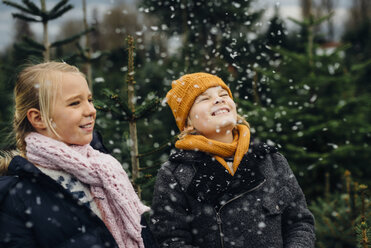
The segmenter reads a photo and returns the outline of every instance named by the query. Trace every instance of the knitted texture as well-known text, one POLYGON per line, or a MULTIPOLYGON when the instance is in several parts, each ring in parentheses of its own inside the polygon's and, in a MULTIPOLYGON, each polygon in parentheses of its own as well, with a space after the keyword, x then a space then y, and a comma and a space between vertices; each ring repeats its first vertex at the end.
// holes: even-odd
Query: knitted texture
POLYGON ((25 138, 26 144, 26 155, 29 161, 43 167, 51 169, 64 171, 74 176, 83 183, 90 185, 90 189, 93 195, 97 200, 98 206, 101 211, 103 220, 115 239, 120 248, 133 248, 144 247, 143 241, 141 237, 141 227, 140 223, 141 215, 150 209, 143 205, 134 190, 127 175, 117 160, 111 156, 93 149, 90 145, 78 146, 69 146, 64 143, 45 136, 38 133, 32 132, 25 138))
POLYGON ((227 91, 230 97, 232 98, 232 94, 230 90, 223 80, 216 76, 211 74, 205 73, 200 72, 200 73, 187 74, 176 80, 172 82, 172 89, 167 93, 166 98, 167 102, 170 107, 172 111, 177 125, 181 132, 183 131, 190 109, 191 109, 196 98, 210 87, 220 86, 227 91))
POLYGON ((237 125, 237 131, 234 135, 234 139, 232 143, 225 143, 213 140, 208 139, 204 136, 200 135, 187 135, 182 139, 177 141, 175 145, 177 148, 185 150, 197 150, 211 154, 213 154, 216 160, 226 168, 231 175, 234 175, 234 173, 237 169, 243 157, 247 152, 249 148, 250 140, 250 131, 248 127, 244 125, 237 125), (233 172, 229 167, 224 159, 224 158, 225 158, 234 156, 233 165, 233 172))

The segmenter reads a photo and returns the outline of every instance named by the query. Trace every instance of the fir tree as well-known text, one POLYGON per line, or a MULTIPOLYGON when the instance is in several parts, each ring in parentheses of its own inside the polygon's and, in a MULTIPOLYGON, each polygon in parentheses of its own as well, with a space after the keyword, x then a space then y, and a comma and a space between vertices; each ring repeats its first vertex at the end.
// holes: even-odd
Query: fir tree
POLYGON ((22 4, 19 4, 12 1, 3 0, 3 3, 10 6, 15 8, 22 12, 18 13, 12 13, 13 17, 29 22, 34 22, 41 23, 43 27, 43 41, 44 42, 40 43, 28 37, 24 37, 23 41, 15 46, 20 52, 26 55, 33 55, 40 56, 42 53, 43 60, 46 61, 50 60, 50 49, 54 47, 58 47, 76 40, 90 31, 91 30, 85 30, 77 34, 63 40, 56 41, 52 43, 49 42, 49 38, 48 27, 49 22, 56 19, 60 17, 73 8, 73 7, 68 0, 61 0, 57 3, 49 10, 46 9, 46 4, 45 0, 40 0, 40 7, 31 1, 27 0, 22 0, 22 4))
POLYGON ((312 30, 314 25, 318 25, 329 17, 316 19, 312 18, 303 22, 295 21, 304 28, 309 29, 305 53, 295 52, 282 48, 270 48, 281 56, 272 65, 270 69, 256 68, 256 81, 260 102, 254 103, 242 99, 239 103, 251 124, 253 133, 265 141, 275 141, 292 166, 309 198, 324 194, 325 173, 331 174, 331 189, 333 190, 342 173, 347 169, 351 170, 357 179, 367 183, 367 175, 371 172, 368 165, 365 161, 371 161, 370 135, 371 131, 370 119, 371 111, 365 100, 370 95, 366 91, 362 96, 355 94, 355 86, 353 82, 357 75, 364 67, 359 65, 348 68, 344 61, 343 55, 346 47, 340 47, 332 51, 323 50, 313 40, 312 30), (323 183, 313 184, 313 177, 323 183), (265 92, 261 92, 263 88, 269 89, 265 92))
POLYGON ((152 15, 158 18, 158 24, 159 32, 166 34, 169 37, 178 37, 179 52, 177 54, 177 62, 172 66, 176 71, 185 72, 192 72, 201 70, 219 74, 224 74, 226 79, 231 74, 235 75, 238 70, 242 70, 253 55, 252 38, 258 25, 256 25, 262 14, 262 11, 253 11, 251 7, 253 0, 234 2, 224 0, 220 1, 168 1, 142 0, 143 11, 152 15))
POLYGON ((316 247, 323 248, 331 247, 338 248, 345 248, 356 247, 365 248, 369 247, 370 229, 368 225, 371 219, 371 204, 370 199, 366 197, 367 186, 357 184, 359 183, 353 181, 350 172, 346 171, 343 179, 342 190, 329 195, 327 198, 321 197, 311 203, 309 207, 316 219, 316 236, 317 238, 316 247))
MULTIPOLYGON (((111 126, 116 130, 120 130, 123 135, 117 135, 121 142, 120 148, 126 150, 124 154, 129 154, 131 163, 131 173, 129 173, 139 195, 141 195, 142 190, 141 185, 149 185, 153 184, 154 178, 150 173, 144 174, 140 171, 146 170, 145 166, 140 167, 139 159, 144 157, 153 153, 153 151, 145 152, 147 154, 139 154, 138 143, 137 123, 142 119, 146 118, 158 108, 160 102, 159 98, 152 93, 148 95, 141 105, 137 105, 138 96, 135 95, 135 87, 136 83, 135 78, 134 55, 134 50, 135 48, 133 36, 128 36, 128 64, 126 82, 127 82, 125 91, 126 95, 125 98, 122 93, 116 93, 110 89, 105 89, 105 92, 107 99, 101 102, 96 103, 97 108, 111 117, 109 118, 117 121, 113 123, 97 123, 102 126, 112 124, 111 126), (129 130, 120 128, 124 126, 124 122, 129 123, 129 130)), ((121 153, 121 150, 115 150, 121 153)), ((119 160, 123 160, 122 156, 119 160)))

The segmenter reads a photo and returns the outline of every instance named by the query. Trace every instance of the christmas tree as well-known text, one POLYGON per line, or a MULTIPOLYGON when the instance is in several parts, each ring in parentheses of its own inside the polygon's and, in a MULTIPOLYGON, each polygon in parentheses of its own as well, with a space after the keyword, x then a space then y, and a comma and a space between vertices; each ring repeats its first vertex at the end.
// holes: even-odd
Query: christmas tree
POLYGON ((356 178, 362 182, 367 183, 368 179, 366 175, 371 175, 370 166, 364 161, 371 161, 370 135, 371 131, 370 119, 371 109, 366 99, 370 99, 370 92, 357 93, 356 87, 353 83, 358 73, 364 66, 359 64, 348 68, 344 61, 344 51, 348 48, 344 46, 337 47, 332 51, 322 48, 315 41, 312 33, 313 27, 326 20, 330 16, 317 19, 311 18, 302 22, 296 21, 308 35, 305 52, 297 52, 279 47, 269 48, 280 55, 268 69, 257 67, 254 79, 258 101, 240 99, 239 104, 252 127, 252 133, 269 143, 277 145, 287 158, 306 192, 309 197, 323 195, 326 172, 331 176, 330 181, 331 189, 335 189, 337 183, 346 169, 350 170, 356 178), (313 178, 321 183, 313 184, 313 178))

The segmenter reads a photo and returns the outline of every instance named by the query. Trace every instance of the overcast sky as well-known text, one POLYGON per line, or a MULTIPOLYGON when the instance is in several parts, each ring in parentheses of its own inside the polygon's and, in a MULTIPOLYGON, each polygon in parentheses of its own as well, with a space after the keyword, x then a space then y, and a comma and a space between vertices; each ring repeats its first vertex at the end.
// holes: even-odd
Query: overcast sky
MULTIPOLYGON (((301 14, 299 6, 301 0, 256 0, 255 2, 256 8, 262 8, 266 9, 265 16, 266 14, 266 20, 273 12, 275 4, 280 7, 280 13, 283 18, 292 17, 297 19, 301 19, 301 14)), ((16 10, 0 2, 0 50, 2 50, 12 42, 13 38, 14 19, 11 14, 12 12, 16 12, 16 10)), ((76 7, 64 15, 59 19, 50 22, 49 26, 50 38, 53 41, 54 36, 59 33, 60 27, 60 23, 69 19, 82 19, 82 15, 81 0, 71 0, 70 2, 76 7)), ((94 8, 98 9, 100 14, 103 15, 110 8, 119 3, 132 3, 136 0, 87 0, 88 16, 90 16, 94 8)), ((341 32, 341 28, 346 17, 346 12, 352 2, 349 0, 334 0, 336 9, 334 19, 335 27, 338 32, 341 32)), ((31 26, 32 30, 36 35, 41 37, 42 28, 40 23, 36 23, 31 26)), ((46 0, 48 8, 58 2, 57 0, 46 0)), ((287 22, 287 26, 290 28, 294 28, 294 26, 291 22, 287 22)), ((35 4, 39 4, 39 0, 34 0, 35 4)), ((21 2, 18 0, 13 0, 13 2, 21 2)))

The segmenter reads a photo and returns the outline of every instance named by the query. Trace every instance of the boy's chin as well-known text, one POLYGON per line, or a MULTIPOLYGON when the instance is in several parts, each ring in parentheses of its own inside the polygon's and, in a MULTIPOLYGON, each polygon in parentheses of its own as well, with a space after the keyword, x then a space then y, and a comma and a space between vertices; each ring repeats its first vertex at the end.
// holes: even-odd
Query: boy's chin
POLYGON ((231 118, 232 119, 223 120, 220 125, 220 128, 228 128, 228 127, 233 129, 236 126, 237 122, 237 121, 231 118))

